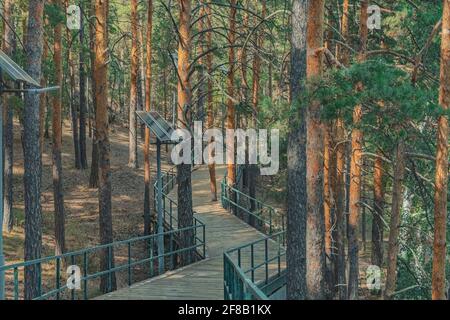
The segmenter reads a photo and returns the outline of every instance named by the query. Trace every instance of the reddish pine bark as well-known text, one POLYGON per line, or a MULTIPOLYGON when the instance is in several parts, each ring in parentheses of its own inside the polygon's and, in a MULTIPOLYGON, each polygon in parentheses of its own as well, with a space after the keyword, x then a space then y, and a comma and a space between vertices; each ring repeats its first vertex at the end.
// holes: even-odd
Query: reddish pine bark
MULTIPOLYGON (((144 155, 144 185, 145 183, 144 192, 144 234, 149 235, 151 232, 151 205, 150 201, 151 189, 151 179, 150 156, 150 130, 146 126, 145 130, 144 155)), ((146 50, 146 63, 145 86, 145 109, 148 113, 151 109, 152 74, 152 39, 153 17, 153 1, 149 0, 148 3, 147 29, 146 50)))
POLYGON ((384 210, 384 188, 383 175, 384 177, 383 168, 383 161, 381 157, 377 157, 375 160, 373 178, 373 204, 375 212, 374 213, 372 225, 372 250, 371 263, 381 267, 383 264, 383 258, 384 246, 383 242, 384 226, 383 220, 384 210))
POLYGON ((399 237, 401 218, 401 210, 403 202, 403 182, 406 168, 405 159, 405 146, 404 141, 399 141, 397 148, 397 153, 394 171, 394 179, 393 186, 392 203, 388 250, 387 271, 384 295, 385 300, 391 299, 396 289, 397 273, 397 266, 399 246, 399 237))
MULTIPOLYGON (((446 240, 447 206, 448 166, 448 137, 449 131, 448 124, 448 120, 446 116, 440 116, 438 123, 437 150, 436 157, 436 170, 435 187, 434 208, 435 224, 433 254, 432 285, 432 296, 433 300, 441 300, 445 299, 445 284, 446 240)), ((443 14, 441 53, 440 97, 439 98, 440 104, 446 111, 450 106, 450 0, 443 0, 443 5, 444 9, 443 14)))
MULTIPOLYGON (((178 73, 179 77, 178 86, 178 128, 186 128, 191 125, 190 119, 192 103, 192 96, 190 78, 190 63, 189 58, 191 50, 191 0, 179 0, 180 11, 179 34, 178 59, 178 73)), ((178 207, 179 227, 180 229, 192 226, 193 220, 192 195, 191 172, 191 164, 180 164, 177 169, 178 199, 178 207)), ((186 231, 181 235, 180 246, 183 248, 191 247, 194 242, 194 235, 192 231, 186 231)), ((189 264, 194 259, 191 251, 181 253, 181 265, 189 264)))
MULTIPOLYGON (((207 128, 211 130, 214 126, 213 96, 213 82, 211 78, 213 70, 213 54, 211 51, 206 57, 206 64, 208 76, 207 91, 207 128)), ((211 196, 212 201, 217 201, 217 184, 216 179, 215 164, 210 162, 208 166, 210 178, 210 182, 211 196)), ((208 4, 205 9, 207 29, 210 30, 212 29, 212 21, 211 6, 208 4)), ((208 51, 212 49, 212 31, 208 31, 206 34, 206 38, 207 48, 208 51)), ((211 158, 210 159, 214 157, 214 151, 210 154, 211 158)), ((210 140, 209 143, 213 143, 213 140, 210 140)))
MULTIPOLYGON (((228 96, 227 103, 226 128, 234 130, 236 125, 235 122, 235 108, 234 101, 235 91, 234 84, 235 62, 235 49, 234 47, 236 39, 236 11, 237 0, 231 0, 230 3, 229 28, 228 36, 230 48, 229 49, 229 54, 227 84, 227 94, 228 96)), ((227 181, 230 186, 234 186, 236 178, 236 173, 234 161, 234 151, 233 154, 227 155, 227 181)), ((233 141, 227 141, 227 150, 234 149, 234 138, 233 141)))
MULTIPOLYGON (((109 7, 109 2, 106 0, 95 0, 95 7, 96 22, 95 41, 94 80, 95 84, 96 124, 98 145, 99 167, 99 208, 100 242, 102 244, 113 243, 111 189, 110 149, 109 132, 108 109, 108 68, 107 64, 108 56, 108 34, 107 19, 109 7)), ((102 292, 114 291, 116 288, 116 280, 114 272, 111 277, 107 276, 101 277, 101 283, 100 288, 102 292)), ((102 270, 108 270, 109 266, 114 267, 114 252, 105 250, 102 254, 100 263, 102 270), (107 264, 110 259, 111 265, 107 264)))
MULTIPOLYGON (((313 300, 325 298, 325 245, 324 240, 325 236, 324 223, 323 200, 323 169, 324 131, 323 124, 320 118, 320 104, 316 101, 314 101, 308 106, 306 119, 307 141, 306 151, 307 159, 307 205, 306 266, 307 297, 313 300)), ((323 63, 323 57, 319 50, 323 45, 324 11, 324 0, 318 0, 309 2, 308 12, 307 55, 307 77, 310 79, 320 77, 322 73, 323 63)))
MULTIPOLYGON (((363 132, 358 127, 362 119, 362 105, 355 106, 353 114, 353 123, 355 127, 352 131, 351 139, 352 155, 351 153, 350 174, 349 212, 348 237, 349 272, 348 281, 348 293, 349 299, 353 300, 358 299, 359 277, 359 255, 358 228, 360 212, 361 190, 362 177, 361 176, 361 169, 363 162, 362 158, 363 138, 363 132)), ((365 60, 368 36, 368 28, 367 24, 368 18, 368 0, 363 0, 361 4, 360 29, 360 50, 358 60, 361 62, 365 60)))
MULTIPOLYGON (((335 197, 336 215, 336 230, 334 236, 336 244, 335 271, 335 277, 337 286, 338 298, 342 300, 347 298, 346 265, 346 252, 345 248, 346 228, 346 222, 345 209, 346 203, 345 198, 346 194, 345 190, 346 154, 346 147, 344 122, 342 118, 338 118, 335 123, 335 138, 334 143, 336 167, 336 177, 333 183, 333 193, 335 197)), ((345 42, 348 38, 349 30, 349 0, 344 0, 341 22, 341 33, 345 42)), ((336 44, 336 55, 341 63, 346 66, 349 64, 349 53, 345 46, 336 44)))
POLYGON ((138 168, 137 155, 137 124, 136 113, 138 101, 138 92, 137 88, 138 84, 138 71, 139 73, 138 59, 138 0, 131 0, 131 37, 132 41, 131 50, 131 73, 130 82, 131 82, 130 91, 129 124, 129 157, 128 166, 132 168, 138 168))

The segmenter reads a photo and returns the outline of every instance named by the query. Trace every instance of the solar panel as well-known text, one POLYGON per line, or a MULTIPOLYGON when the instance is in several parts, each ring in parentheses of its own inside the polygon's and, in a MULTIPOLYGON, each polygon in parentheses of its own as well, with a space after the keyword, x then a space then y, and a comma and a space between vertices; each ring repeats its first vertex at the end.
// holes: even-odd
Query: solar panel
POLYGON ((154 134, 156 135, 157 139, 164 143, 172 143, 175 142, 171 140, 171 136, 174 130, 170 124, 158 113, 155 111, 148 112, 144 111, 136 111, 137 116, 139 117, 150 130, 154 134))
POLYGON ((0 66, 1 70, 7 74, 15 81, 20 81, 36 87, 40 87, 39 83, 38 83, 18 65, 7 55, 4 52, 0 50, 0 66))

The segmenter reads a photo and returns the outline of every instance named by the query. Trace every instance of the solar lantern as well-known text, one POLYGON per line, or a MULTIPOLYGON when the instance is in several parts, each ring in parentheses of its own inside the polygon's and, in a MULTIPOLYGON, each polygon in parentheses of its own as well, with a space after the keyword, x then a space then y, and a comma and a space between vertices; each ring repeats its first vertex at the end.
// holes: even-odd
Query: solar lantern
POLYGON ((176 142, 172 140, 171 136, 175 129, 156 111, 147 112, 145 111, 136 111, 137 115, 156 138, 157 154, 157 207, 157 213, 158 253, 159 261, 158 259, 159 272, 161 275, 164 271, 164 223, 163 219, 164 215, 162 203, 163 199, 162 198, 162 180, 161 157, 161 145, 175 144, 176 142))

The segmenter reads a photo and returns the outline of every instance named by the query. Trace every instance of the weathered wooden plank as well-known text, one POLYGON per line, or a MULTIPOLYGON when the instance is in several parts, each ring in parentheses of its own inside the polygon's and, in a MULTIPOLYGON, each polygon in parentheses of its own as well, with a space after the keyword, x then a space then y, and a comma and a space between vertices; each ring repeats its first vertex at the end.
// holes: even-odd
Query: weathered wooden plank
MULTIPOLYGON (((209 259, 199 262, 181 269, 169 272, 156 278, 144 281, 127 288, 102 296, 96 299, 113 300, 175 300, 179 299, 186 300, 194 299, 211 300, 223 300, 223 253, 231 248, 237 247, 250 242, 262 239, 264 235, 228 212, 222 208, 219 202, 211 202, 209 190, 209 175, 207 167, 201 167, 193 173, 193 201, 197 216, 206 226, 207 255, 209 259)), ((265 257, 263 251, 263 243, 261 247, 255 248, 255 258, 256 264, 264 262, 265 257)), ((265 267, 255 271, 255 280, 265 280, 265 267)), ((276 261, 269 266, 269 276, 277 274, 278 262, 276 261)), ((244 269, 250 267, 249 255, 243 254, 242 259, 242 265, 244 269)), ((269 242, 270 249, 276 252, 277 245, 273 242, 269 242)), ((218 168, 217 176, 223 176, 224 172, 223 168, 218 168)), ((170 196, 176 199, 176 189, 170 196)), ((286 264, 282 261, 282 267, 286 264)))

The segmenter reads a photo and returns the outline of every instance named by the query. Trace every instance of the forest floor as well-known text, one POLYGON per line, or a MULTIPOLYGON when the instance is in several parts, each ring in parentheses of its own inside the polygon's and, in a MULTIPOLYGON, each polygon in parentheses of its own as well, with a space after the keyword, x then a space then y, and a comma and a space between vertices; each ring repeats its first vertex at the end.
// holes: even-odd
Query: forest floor
MULTIPOLYGON (((139 169, 128 168, 128 129, 111 125, 110 130, 111 154, 113 235, 115 240, 122 240, 143 235, 143 219, 144 177, 142 149, 142 140, 138 138, 139 169)), ((66 243, 67 251, 72 251, 99 245, 99 226, 98 191, 88 187, 90 170, 79 170, 75 168, 72 132, 69 122, 65 122, 63 128, 63 146, 62 151, 63 183, 66 219, 66 243)), ((6 263, 10 264, 24 261, 24 229, 23 172, 23 153, 21 139, 21 128, 19 122, 15 120, 14 127, 14 148, 13 189, 15 222, 13 232, 9 234, 4 233, 4 247, 6 263)), ((45 139, 42 158, 42 194, 41 199, 43 218, 43 249, 42 256, 52 256, 54 252, 54 232, 52 168, 51 139, 45 139)), ((91 163, 92 140, 87 138, 87 152, 89 168, 91 163)), ((153 165, 156 161, 155 147, 151 146, 151 158, 153 176, 156 170, 153 165)), ((167 159, 163 154, 163 160, 167 159)))

